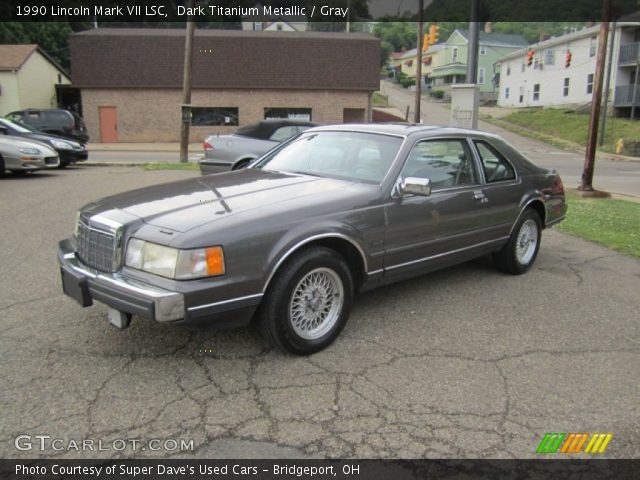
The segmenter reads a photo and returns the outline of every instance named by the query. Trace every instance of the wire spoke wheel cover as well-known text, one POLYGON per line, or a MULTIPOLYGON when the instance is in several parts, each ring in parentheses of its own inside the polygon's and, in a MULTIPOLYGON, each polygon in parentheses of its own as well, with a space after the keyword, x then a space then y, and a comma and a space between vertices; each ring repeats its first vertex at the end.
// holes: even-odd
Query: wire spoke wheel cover
POLYGON ((309 340, 321 338, 332 329, 340 317, 344 301, 344 287, 340 276, 332 269, 323 267, 312 270, 303 276, 293 291, 289 305, 289 316, 292 328, 299 337, 309 340))
POLYGON ((532 260, 535 254, 539 237, 538 226, 534 219, 527 219, 521 226, 516 241, 516 258, 521 265, 528 265, 532 260))

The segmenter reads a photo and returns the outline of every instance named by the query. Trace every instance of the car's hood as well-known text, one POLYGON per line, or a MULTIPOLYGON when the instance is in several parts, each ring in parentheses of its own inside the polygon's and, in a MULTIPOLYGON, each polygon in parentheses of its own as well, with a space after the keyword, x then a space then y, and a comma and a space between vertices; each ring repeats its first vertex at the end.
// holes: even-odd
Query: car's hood
POLYGON ((147 224, 179 232, 184 232, 218 219, 257 209, 267 212, 270 207, 282 202, 290 202, 295 199, 298 205, 302 202, 322 202, 328 192, 344 188, 353 182, 303 175, 265 171, 256 169, 246 169, 217 175, 205 176, 187 180, 144 188, 108 197, 88 206, 83 209, 89 215, 115 210, 119 210, 130 216, 141 219, 147 224))
POLYGON ((82 144, 74 140, 68 138, 50 134, 35 132, 31 132, 33 133, 24 134, 25 138, 36 140, 42 142, 63 141, 71 145, 77 149, 82 148, 82 144))
POLYGON ((40 150, 44 156, 53 156, 58 155, 50 146, 46 144, 36 140, 26 139, 22 137, 18 136, 8 135, 2 135, 0 138, 0 145, 7 147, 16 149, 27 148, 36 148, 40 150))

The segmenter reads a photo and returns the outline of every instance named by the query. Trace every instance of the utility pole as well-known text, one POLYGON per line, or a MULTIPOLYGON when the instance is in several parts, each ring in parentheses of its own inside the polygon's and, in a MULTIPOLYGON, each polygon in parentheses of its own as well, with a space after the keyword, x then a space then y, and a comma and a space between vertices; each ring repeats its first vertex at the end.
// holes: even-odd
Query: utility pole
POLYGON ((415 99, 414 122, 417 123, 421 123, 421 104, 422 62, 423 28, 423 0, 419 0, 418 25, 417 39, 416 68, 416 80, 415 99))
POLYGON ((577 189, 587 192, 593 192, 593 178, 599 121, 602 98, 603 82, 609 27, 609 21, 611 17, 611 6, 612 0, 603 0, 603 17, 600 28, 596 61, 596 68, 592 98, 592 106, 590 119, 584 167, 581 180, 581 184, 577 189))
POLYGON ((607 110, 609 97, 610 83, 612 71, 612 65, 616 26, 616 21, 614 20, 611 25, 610 43, 609 48, 607 70, 604 95, 604 108, 602 112, 601 120, 602 124, 600 130, 598 146, 604 146, 605 137, 607 110))
MULTIPOLYGON (((195 25, 193 16, 189 16, 186 27, 185 54, 184 59, 183 88, 181 112, 181 130, 180 153, 180 162, 184 163, 188 162, 189 133, 191 118, 191 83, 193 42, 195 25)), ((193 0, 189 0, 188 5, 189 11, 193 11, 193 0)))
POLYGON ((478 46, 479 40, 478 7, 478 0, 472 0, 471 5, 471 14, 469 26, 468 52, 467 59, 467 75, 466 82, 469 84, 477 84, 478 64, 478 46))

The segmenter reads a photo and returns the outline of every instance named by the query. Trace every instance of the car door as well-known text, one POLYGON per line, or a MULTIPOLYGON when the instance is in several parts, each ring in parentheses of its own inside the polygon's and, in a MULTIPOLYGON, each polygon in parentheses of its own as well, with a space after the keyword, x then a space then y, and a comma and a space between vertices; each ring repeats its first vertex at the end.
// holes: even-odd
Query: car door
POLYGON ((518 215, 522 192, 521 182, 514 167, 509 161, 491 141, 491 139, 473 138, 472 142, 475 154, 481 167, 484 184, 481 190, 484 199, 485 215, 488 235, 494 238, 507 237, 518 215))
POLYGON ((430 261, 436 261, 456 252, 490 240, 485 224, 485 201, 481 191, 482 185, 475 158, 468 141, 465 137, 418 140, 411 149, 396 184, 409 177, 426 178, 431 179, 432 191, 430 196, 404 195, 398 196, 386 205, 387 222, 385 240, 385 276, 391 277, 415 268, 425 268, 430 261))

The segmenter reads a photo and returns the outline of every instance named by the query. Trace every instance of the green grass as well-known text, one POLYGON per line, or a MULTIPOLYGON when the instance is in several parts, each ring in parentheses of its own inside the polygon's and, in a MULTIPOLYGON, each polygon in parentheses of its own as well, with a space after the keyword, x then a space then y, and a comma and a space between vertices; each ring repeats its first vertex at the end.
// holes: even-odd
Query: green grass
POLYGON ((583 198, 575 194, 567 193, 568 210, 566 219, 555 227, 560 231, 602 244, 607 247, 625 254, 640 257, 640 203, 616 199, 601 199, 583 198))
POLYGON ((388 97, 384 95, 383 95, 379 92, 374 92, 373 95, 372 99, 372 103, 373 107, 388 107, 388 97))
MULTIPOLYGON (((556 145, 561 147, 564 142, 570 142, 565 147, 577 146, 586 147, 589 121, 589 115, 572 113, 564 110, 547 108, 548 109, 533 109, 517 111, 499 120, 490 120, 491 123, 508 127, 504 122, 529 130, 542 135, 540 139, 546 141, 545 136, 557 138, 556 145)), ((605 143, 601 150, 610 153, 615 153, 615 144, 619 138, 624 138, 625 142, 640 141, 640 122, 628 119, 608 117, 606 122, 605 143)))
POLYGON ((148 171, 157 170, 175 170, 198 171, 199 169, 198 163, 188 162, 190 163, 168 162, 154 162, 144 164, 144 169, 148 171))

